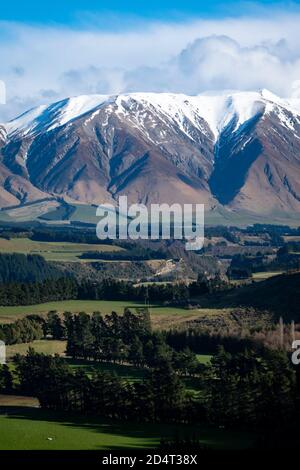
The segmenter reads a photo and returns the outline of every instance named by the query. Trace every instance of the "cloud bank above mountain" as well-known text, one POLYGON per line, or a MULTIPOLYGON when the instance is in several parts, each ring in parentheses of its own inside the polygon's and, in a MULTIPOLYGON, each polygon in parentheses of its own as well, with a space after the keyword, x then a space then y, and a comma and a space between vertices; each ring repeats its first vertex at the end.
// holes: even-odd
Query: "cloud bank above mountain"
POLYGON ((58 26, 37 26, 0 21, 0 78, 7 83, 7 106, 0 106, 0 120, 7 120, 33 106, 54 101, 70 95, 97 93, 109 94, 139 91, 171 92, 195 94, 211 90, 233 89, 248 90, 267 88, 281 96, 290 96, 299 93, 300 65, 300 12, 296 9, 293 14, 277 10, 271 16, 262 11, 259 17, 224 18, 217 20, 188 20, 175 23, 137 22, 126 29, 114 31, 103 29, 105 18, 93 22, 93 26, 75 29, 58 26))

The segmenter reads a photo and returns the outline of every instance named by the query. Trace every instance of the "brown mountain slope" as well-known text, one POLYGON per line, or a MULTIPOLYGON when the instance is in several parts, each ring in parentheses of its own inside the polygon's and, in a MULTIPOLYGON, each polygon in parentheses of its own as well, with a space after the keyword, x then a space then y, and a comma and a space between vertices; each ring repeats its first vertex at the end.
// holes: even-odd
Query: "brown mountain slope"
POLYGON ((216 97, 189 97, 182 95, 135 94, 112 97, 78 97, 33 110, 9 124, 0 133, 1 154, 0 201, 1 206, 36 200, 52 195, 81 203, 94 204, 117 200, 118 196, 126 193, 130 202, 157 203, 204 203, 207 209, 225 210, 229 214, 251 214, 263 216, 277 213, 300 214, 300 114, 281 100, 269 94, 248 92, 216 97))

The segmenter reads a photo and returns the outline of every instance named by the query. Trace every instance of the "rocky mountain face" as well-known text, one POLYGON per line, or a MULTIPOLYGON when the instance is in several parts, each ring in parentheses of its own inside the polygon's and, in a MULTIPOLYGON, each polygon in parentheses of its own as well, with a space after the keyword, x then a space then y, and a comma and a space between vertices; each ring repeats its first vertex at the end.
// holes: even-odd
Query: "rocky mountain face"
POLYGON ((168 94, 135 94, 112 96, 91 95, 67 99, 49 106, 41 106, 29 111, 16 119, 0 126, 0 207, 7 207, 52 197, 62 198, 67 201, 95 204, 117 200, 118 196, 126 193, 130 202, 155 203, 205 203, 207 211, 221 206, 231 211, 247 211, 251 213, 267 214, 275 211, 300 212, 300 103, 295 100, 283 100, 266 91, 227 93, 215 96, 209 95, 191 96, 168 94))

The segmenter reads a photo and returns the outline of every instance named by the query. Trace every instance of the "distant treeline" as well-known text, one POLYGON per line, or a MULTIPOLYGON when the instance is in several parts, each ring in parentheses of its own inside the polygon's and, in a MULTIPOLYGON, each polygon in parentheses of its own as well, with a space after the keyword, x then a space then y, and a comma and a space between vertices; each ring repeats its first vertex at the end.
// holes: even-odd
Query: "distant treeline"
POLYGON ((280 249, 279 247, 275 258, 269 261, 267 257, 262 254, 258 254, 255 256, 248 256, 241 254, 233 256, 232 260, 227 272, 229 279, 245 279, 251 277, 253 273, 257 272, 299 270, 300 268, 300 242, 292 242, 283 245, 280 249))
POLYGON ((293 228, 287 225, 283 225, 263 224, 254 224, 250 226, 249 226, 245 229, 240 229, 256 235, 267 233, 272 233, 280 235, 280 236, 285 235, 300 235, 300 226, 297 228, 293 228))
MULTIPOLYGON (((34 226, 18 225, 0 224, 0 236, 8 238, 13 237, 27 237, 35 240, 42 241, 72 242, 77 243, 101 243, 95 233, 95 225, 88 228, 83 225, 80 229, 71 226, 65 227, 60 227, 34 226)), ((260 235, 268 233, 275 240, 282 240, 283 235, 291 235, 295 236, 300 235, 300 227, 294 228, 284 225, 260 224, 254 224, 245 228, 233 226, 216 226, 206 227, 206 237, 224 237, 227 241, 235 242, 236 238, 233 232, 248 233, 255 235, 260 235)), ((107 239, 104 244, 111 243, 107 239)))
MULTIPOLYGON (((46 228, 35 229, 29 234, 29 238, 34 241, 51 242, 67 242, 72 243, 95 244, 99 244, 103 243, 96 235, 95 230, 88 230, 84 229, 76 230, 68 228, 68 229, 52 229, 46 228)), ((109 240, 105 240, 105 245, 110 244, 113 242, 109 240)))
POLYGON ((95 252, 91 251, 83 253, 79 258, 86 259, 96 259, 109 260, 132 261, 140 261, 154 259, 167 259, 167 254, 166 250, 159 249, 155 250, 143 247, 138 245, 133 247, 129 250, 123 251, 105 252, 101 252, 97 251, 95 252))
POLYGON ((44 303, 50 301, 69 300, 78 298, 78 286, 75 280, 71 278, 57 278, 59 279, 46 280, 41 282, 29 283, 18 283, 0 284, 0 305, 5 306, 31 305, 35 304, 44 303))
POLYGON ((176 302, 184 303, 188 301, 190 297, 199 296, 209 292, 220 290, 225 287, 223 281, 218 278, 210 280, 200 278, 196 281, 188 285, 182 283, 174 284, 163 284, 135 285, 129 282, 116 280, 109 278, 104 279, 98 283, 86 282, 79 283, 77 280, 71 277, 67 278, 49 279, 42 282, 30 283, 16 283, 0 284, 0 305, 6 306, 23 305, 30 305, 44 303, 50 301, 73 300, 130 300, 156 302, 176 302))
MULTIPOLYGON (((77 243, 100 244, 101 242, 97 237, 94 229, 89 229, 81 228, 80 230, 70 227, 66 228, 62 227, 55 227, 51 226, 51 228, 45 226, 26 228, 28 227, 21 227, 7 226, 1 227, 0 225, 0 236, 7 239, 14 238, 28 238, 36 241, 51 242, 66 242, 77 243)), ((104 244, 110 244, 109 239, 104 244)))

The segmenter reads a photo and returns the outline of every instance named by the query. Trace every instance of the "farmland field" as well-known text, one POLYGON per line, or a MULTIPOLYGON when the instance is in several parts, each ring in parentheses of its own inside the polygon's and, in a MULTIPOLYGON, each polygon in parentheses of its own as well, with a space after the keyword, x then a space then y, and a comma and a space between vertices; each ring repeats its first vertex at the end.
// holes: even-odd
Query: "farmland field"
POLYGON ((53 200, 45 200, 43 201, 39 201, 27 204, 13 208, 9 208, 0 211, 0 221, 31 221, 45 214, 50 211, 54 211, 59 205, 57 201, 53 200))
POLYGON ((287 235, 289 236, 285 236, 283 237, 285 242, 287 243, 288 242, 300 242, 300 238, 299 234, 298 236, 287 235))
POLYGON ((37 353, 54 354, 64 355, 66 347, 66 341, 50 340, 37 340, 31 343, 24 343, 6 346, 6 356, 9 361, 14 355, 18 354, 25 355, 30 347, 33 347, 37 353))
POLYGON ((78 261, 82 262, 87 261, 91 262, 93 259, 86 260, 82 260, 79 258, 83 252, 96 252, 94 251, 105 252, 119 251, 123 249, 116 246, 101 244, 87 244, 79 243, 57 242, 44 242, 31 240, 27 238, 13 238, 9 240, 0 237, 0 253, 12 253, 35 254, 41 255, 48 261, 66 261, 71 262, 78 261))
POLYGON ((0 450, 93 450, 121 448, 156 448, 159 444, 161 437, 170 438, 180 437, 185 438, 189 436, 198 437, 201 442, 209 448, 228 449, 243 449, 251 446, 253 439, 252 434, 237 432, 230 432, 226 430, 203 427, 156 424, 117 423, 90 417, 81 417, 65 414, 45 411, 40 409, 24 406, 22 399, 19 405, 18 397, 14 397, 13 402, 9 396, 9 404, 5 407, 5 399, 0 400, 0 450))
MULTIPOLYGON (((83 311, 87 313, 92 313, 96 311, 99 311, 104 314, 110 313, 114 311, 120 314, 125 310, 123 309, 127 307, 133 310, 137 308, 142 308, 146 306, 143 302, 131 301, 125 301, 83 300, 68 300, 66 301, 56 301, 28 306, 0 306, 0 321, 10 321, 28 314, 45 314, 52 310, 55 310, 62 313, 68 311, 75 313, 83 311)), ((165 316, 182 316, 186 319, 191 316, 199 315, 199 310, 190 310, 178 307, 170 307, 157 304, 150 306, 150 310, 151 316, 155 317, 160 315, 165 316)))
POLYGON ((252 274, 252 278, 257 281, 262 280, 268 279, 268 278, 280 275, 281 274, 283 274, 283 271, 277 271, 275 272, 268 271, 264 272, 256 272, 252 274))

